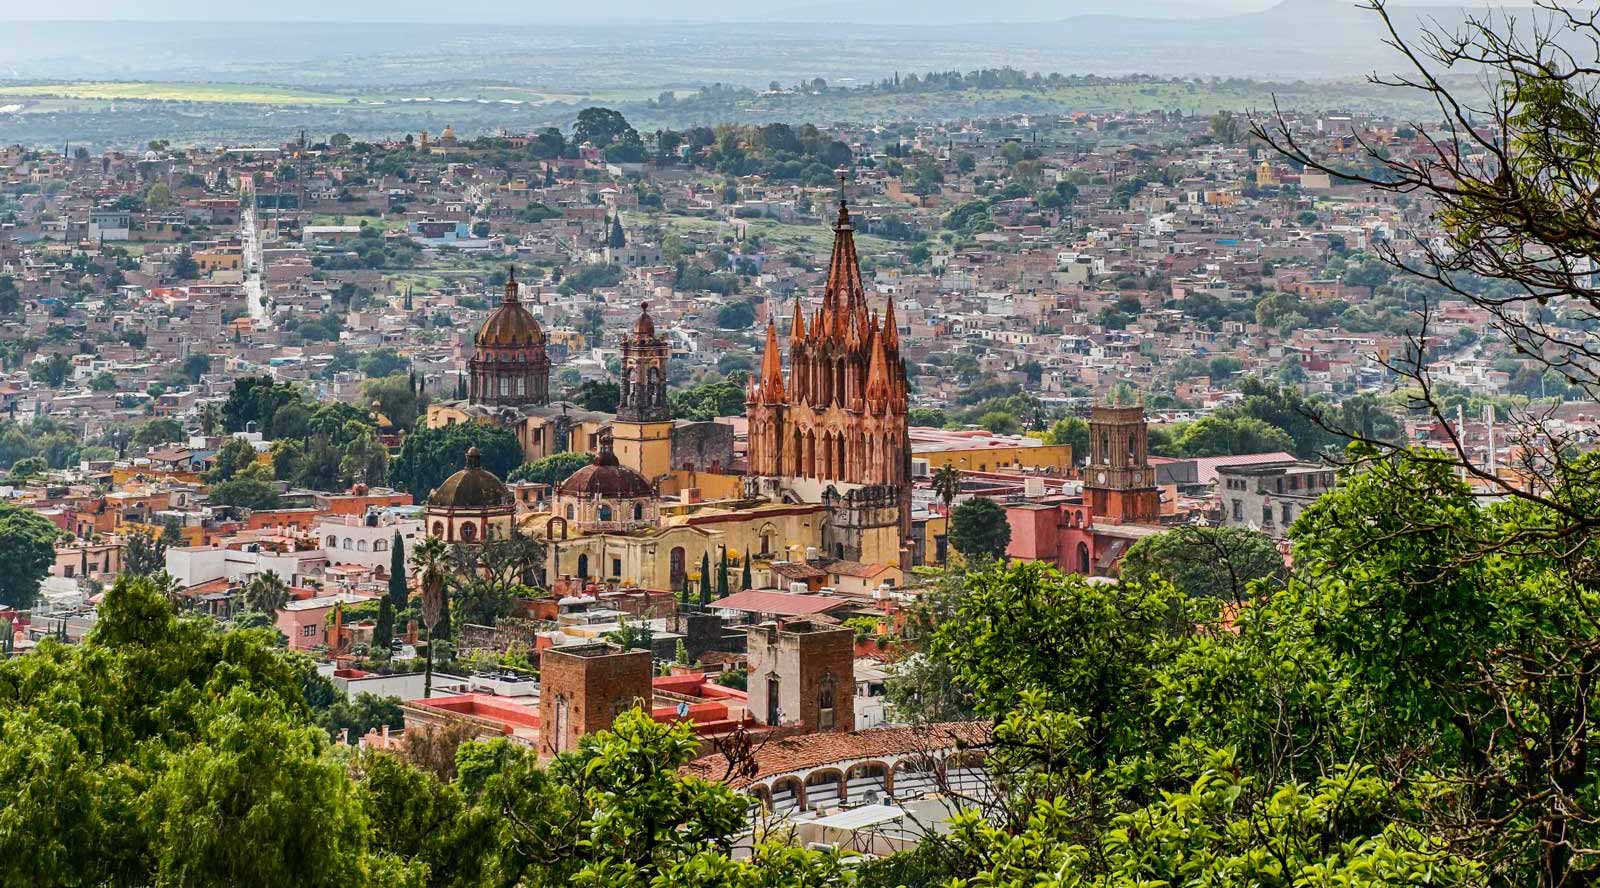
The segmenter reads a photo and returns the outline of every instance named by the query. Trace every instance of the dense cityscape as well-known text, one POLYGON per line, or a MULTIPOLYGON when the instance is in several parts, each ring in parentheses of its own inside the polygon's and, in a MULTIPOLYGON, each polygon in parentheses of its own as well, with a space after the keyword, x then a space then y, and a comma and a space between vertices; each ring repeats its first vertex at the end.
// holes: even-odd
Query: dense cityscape
POLYGON ((1267 111, 1123 107, 894 116, 895 104, 926 94, 1172 88, 1174 82, 1024 73, 1008 67, 892 76, 850 89, 848 103, 883 102, 870 118, 739 121, 749 102, 796 109, 842 93, 821 78, 572 108, 570 120, 381 133, 302 127, 248 143, 185 132, 121 143, 109 124, 84 144, 17 141, 68 87, 43 81, 0 89, 0 192, 0 786, 0 884, 64 886, 1161 886, 1584 886, 1600 878, 1600 769, 1589 751, 1600 648, 1595 403, 1594 62, 1489 15, 1422 53, 1388 111, 1300 93, 1267 111), (1470 61, 1503 87, 1480 94, 1427 71, 1470 61), (671 105, 703 124, 666 126, 671 105))

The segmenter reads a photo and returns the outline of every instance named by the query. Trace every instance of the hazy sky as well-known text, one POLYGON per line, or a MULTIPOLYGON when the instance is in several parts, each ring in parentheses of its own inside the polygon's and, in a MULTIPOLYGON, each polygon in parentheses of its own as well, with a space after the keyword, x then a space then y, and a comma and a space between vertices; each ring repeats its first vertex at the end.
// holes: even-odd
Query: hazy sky
MULTIPOLYGON (((756 21, 767 17, 792 18, 825 9, 831 19, 853 6, 878 7, 889 0, 838 2, 834 0, 616 0, 596 5, 594 13, 579 12, 572 3, 547 0, 282 0, 266 3, 220 3, 215 0, 77 0, 58 4, 45 0, 0 0, 0 20, 341 20, 506 21, 651 19, 756 21)), ((1058 19, 1086 13, 1148 14, 1166 16, 1222 15, 1270 7, 1275 0, 1160 0, 1132 3, 1121 0, 1011 0, 1000 4, 961 3, 968 20, 1024 21, 1058 19)), ((922 4, 919 0, 896 0, 892 5, 910 12, 922 4)), ((873 9, 872 19, 881 18, 882 9, 873 9)), ((926 20, 912 12, 913 20, 926 20)))

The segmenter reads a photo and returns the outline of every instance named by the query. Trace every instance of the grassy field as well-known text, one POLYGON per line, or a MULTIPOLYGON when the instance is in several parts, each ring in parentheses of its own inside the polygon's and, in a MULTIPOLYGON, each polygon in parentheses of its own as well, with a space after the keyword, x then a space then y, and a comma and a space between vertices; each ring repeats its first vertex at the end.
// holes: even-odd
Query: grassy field
POLYGON ((227 104, 288 105, 327 105, 348 103, 350 97, 310 91, 259 85, 210 83, 100 82, 62 83, 0 86, 0 96, 18 96, 96 100, 129 100, 170 101, 227 104))

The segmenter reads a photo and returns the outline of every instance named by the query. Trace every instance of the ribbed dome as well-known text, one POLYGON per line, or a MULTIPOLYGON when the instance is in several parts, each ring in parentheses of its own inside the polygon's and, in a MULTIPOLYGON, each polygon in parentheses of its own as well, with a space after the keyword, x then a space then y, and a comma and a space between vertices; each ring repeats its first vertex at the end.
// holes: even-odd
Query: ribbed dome
POLYGON ((563 496, 626 499, 652 497, 655 492, 650 482, 639 472, 620 465, 608 441, 605 441, 592 464, 577 471, 559 486, 558 493, 563 496))
POLYGON ((544 343, 544 335, 538 322, 519 302, 501 304, 487 320, 479 331, 475 340, 476 345, 480 347, 507 348, 537 347, 544 343))
POLYGON ((475 447, 468 449, 465 467, 451 476, 433 491, 428 500, 428 507, 454 509, 494 508, 513 505, 513 498, 505 484, 493 474, 481 468, 479 451, 475 447))
POLYGON ((502 302, 483 324, 474 340, 477 347, 510 348, 540 347, 544 344, 545 338, 540 324, 519 301, 514 268, 508 277, 502 302))

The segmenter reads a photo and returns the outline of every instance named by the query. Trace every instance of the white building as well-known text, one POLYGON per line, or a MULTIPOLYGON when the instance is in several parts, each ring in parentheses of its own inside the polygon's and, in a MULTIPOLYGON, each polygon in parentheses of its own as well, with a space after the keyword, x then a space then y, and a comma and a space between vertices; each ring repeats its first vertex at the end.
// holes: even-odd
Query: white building
POLYGON ((423 535, 423 521, 415 519, 401 518, 392 512, 375 510, 364 516, 323 516, 312 526, 312 533, 320 541, 329 564, 353 564, 388 570, 392 556, 391 547, 395 532, 399 532, 403 540, 408 558, 423 535))

